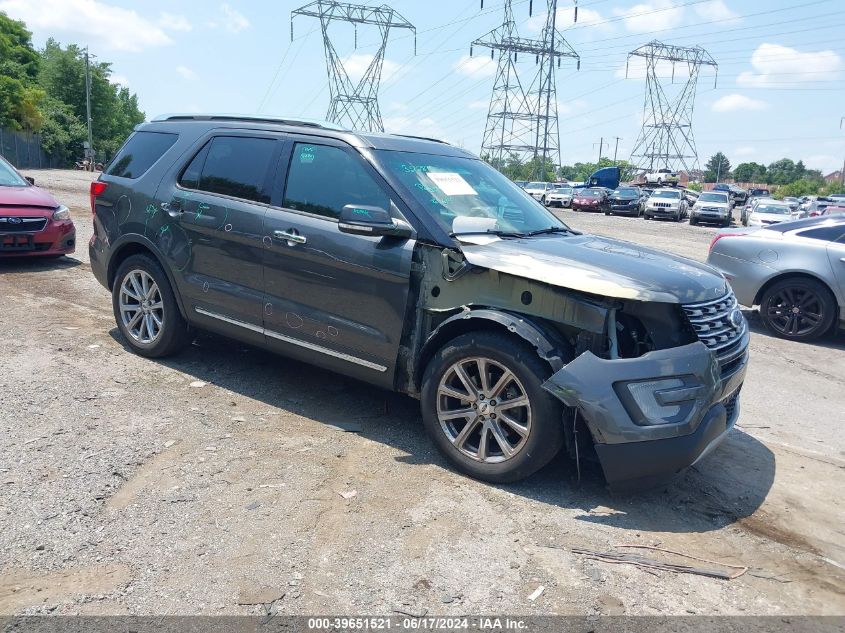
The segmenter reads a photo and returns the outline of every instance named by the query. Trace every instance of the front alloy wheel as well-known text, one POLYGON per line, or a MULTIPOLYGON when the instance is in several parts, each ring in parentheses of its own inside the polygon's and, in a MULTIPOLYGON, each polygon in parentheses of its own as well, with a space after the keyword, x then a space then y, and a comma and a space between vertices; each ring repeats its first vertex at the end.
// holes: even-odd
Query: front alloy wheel
POLYGON ((164 307, 160 290, 153 278, 144 270, 132 270, 126 274, 120 286, 119 303, 120 316, 126 332, 137 342, 148 345, 154 343, 161 333, 164 321, 164 307))
POLYGON ((506 483, 523 479, 547 464, 558 452, 563 442, 564 411, 560 402, 542 387, 551 374, 551 366, 539 357, 536 350, 517 337, 504 333, 482 330, 463 334, 445 343, 429 361, 423 377, 420 395, 424 426, 434 442, 450 463, 467 475, 493 483, 506 483))
POLYGON ((475 357, 455 362, 445 373, 438 388, 437 413, 441 428, 451 442, 459 451, 473 460, 489 463, 497 463, 513 457, 523 448, 531 430, 532 417, 530 403, 522 384, 509 369, 489 358, 475 357))

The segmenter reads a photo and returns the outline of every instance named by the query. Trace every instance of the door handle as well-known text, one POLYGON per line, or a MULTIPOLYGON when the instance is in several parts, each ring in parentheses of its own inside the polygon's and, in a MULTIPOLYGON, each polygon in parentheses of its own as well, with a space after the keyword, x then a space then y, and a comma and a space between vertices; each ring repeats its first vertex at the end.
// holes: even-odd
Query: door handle
POLYGON ((303 244, 307 242, 307 238, 297 233, 288 231, 274 230, 273 235, 278 239, 283 240, 297 244, 303 244))
POLYGON ((160 203, 160 208, 171 216, 171 217, 176 218, 183 214, 184 210, 181 208, 181 204, 177 201, 173 202, 164 202, 160 203))

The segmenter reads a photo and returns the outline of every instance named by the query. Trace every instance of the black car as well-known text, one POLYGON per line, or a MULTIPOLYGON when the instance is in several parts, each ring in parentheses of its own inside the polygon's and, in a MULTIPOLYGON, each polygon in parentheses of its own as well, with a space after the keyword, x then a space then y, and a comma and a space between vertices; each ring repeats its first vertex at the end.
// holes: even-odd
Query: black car
POLYGON ((642 214, 644 206, 644 199, 640 189, 633 187, 620 187, 611 192, 609 199, 609 209, 605 210, 605 215, 615 214, 630 215, 638 217, 642 214))
POLYGON ((423 425, 446 458, 460 470, 483 481, 506 482, 526 477, 550 461, 561 448, 596 455, 612 488, 650 483, 682 470, 721 441, 734 425, 747 362, 748 327, 723 276, 706 265, 634 244, 576 232, 480 158, 443 142, 382 134, 355 133, 328 124, 256 117, 169 116, 139 126, 91 188, 94 232, 89 244, 92 273, 111 293, 116 324, 129 349, 148 358, 173 354, 192 340, 191 329, 207 330, 420 399, 423 425))

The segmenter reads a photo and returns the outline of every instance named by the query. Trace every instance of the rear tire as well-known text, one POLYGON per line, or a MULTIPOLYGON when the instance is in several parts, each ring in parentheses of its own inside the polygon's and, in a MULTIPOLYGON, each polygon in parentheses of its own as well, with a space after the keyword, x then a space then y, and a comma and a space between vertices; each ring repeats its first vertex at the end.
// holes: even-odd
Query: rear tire
POLYGON ((127 344, 135 353, 147 357, 156 358, 171 355, 187 344, 187 324, 181 314, 168 278, 157 261, 146 255, 132 255, 122 262, 116 273, 112 290, 114 315, 118 328, 127 344))
POLYGON ((555 457, 563 443, 564 434, 561 403, 541 387, 551 374, 551 369, 528 343, 497 332, 477 331, 462 335, 445 344, 433 357, 426 368, 422 382, 421 405, 424 426, 438 448, 455 468, 470 477, 494 483, 507 483, 524 479, 544 466, 555 457), (482 368, 487 378, 481 380, 482 368), (505 409, 499 408, 506 403, 511 404, 505 409), (515 405, 518 400, 526 404, 515 405))
POLYGON ((825 285, 813 279, 794 277, 777 282, 768 288, 763 294, 760 305, 760 318, 766 328, 777 337, 798 341, 811 341, 823 336, 831 329, 837 316, 837 308, 835 299, 825 285))
POLYGON ((698 225, 698 221, 695 217, 691 216, 689 222, 689 224, 693 226, 698 225))

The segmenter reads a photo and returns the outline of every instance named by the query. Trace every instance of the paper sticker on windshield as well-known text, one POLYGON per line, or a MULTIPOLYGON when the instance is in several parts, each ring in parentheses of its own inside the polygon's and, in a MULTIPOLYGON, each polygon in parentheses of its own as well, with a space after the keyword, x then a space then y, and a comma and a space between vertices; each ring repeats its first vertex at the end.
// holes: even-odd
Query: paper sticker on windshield
POLYGON ((430 180, 434 182, 443 193, 448 196, 473 195, 477 195, 477 193, 463 178, 460 174, 456 173, 441 172, 435 173, 430 172, 426 174, 430 180))

